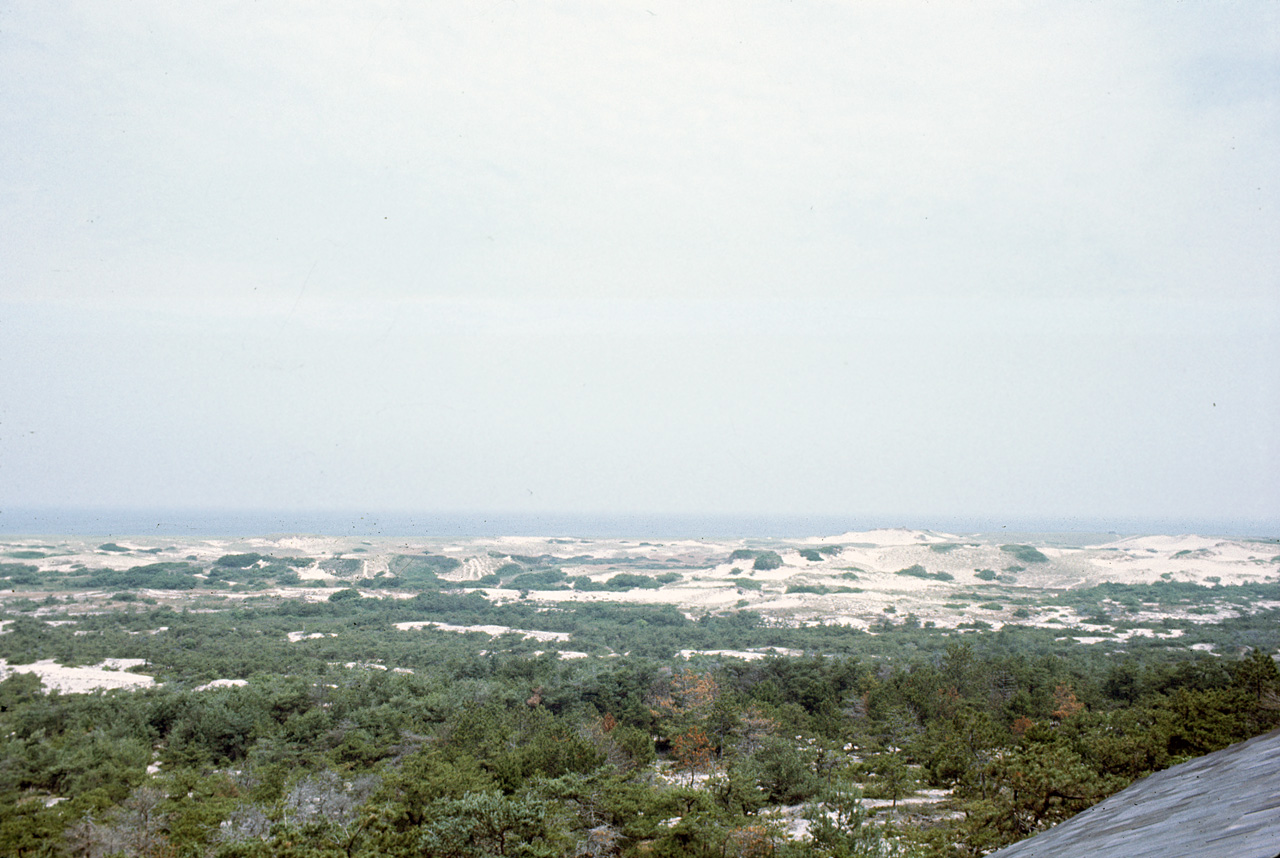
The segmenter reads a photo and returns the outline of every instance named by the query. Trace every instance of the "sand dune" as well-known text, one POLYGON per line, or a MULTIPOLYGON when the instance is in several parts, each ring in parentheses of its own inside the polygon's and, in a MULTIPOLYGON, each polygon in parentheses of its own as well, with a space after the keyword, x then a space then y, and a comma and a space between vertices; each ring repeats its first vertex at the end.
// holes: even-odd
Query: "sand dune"
MULTIPOLYGON (((1149 535, 1097 540, 1046 539, 1021 547, 974 535, 957 535, 902 528, 869 530, 796 540, 581 539, 525 537, 428 539, 291 536, 242 540, 195 540, 186 544, 116 541, 117 550, 105 550, 94 540, 53 539, 21 546, 46 550, 50 557, 28 561, 48 571, 124 567, 194 557, 206 565, 224 554, 252 551, 322 559, 336 556, 362 560, 359 575, 335 576, 315 565, 298 570, 303 579, 324 580, 328 587, 275 587, 258 591, 220 591, 214 598, 240 600, 266 595, 324 601, 339 587, 388 574, 391 555, 433 554, 457 559, 459 566, 445 576, 467 587, 519 556, 523 568, 554 568, 601 583, 620 573, 654 577, 675 571, 677 579, 657 588, 593 591, 566 588, 526 592, 491 586, 473 588, 492 602, 525 600, 545 606, 568 602, 613 602, 675 606, 690 616, 747 608, 776 623, 839 623, 862 629, 910 613, 922 622, 953 628, 979 620, 996 628, 1008 622, 1056 626, 1097 638, 1076 611, 1043 606, 1013 617, 1013 605, 1045 594, 1108 582, 1127 584, 1190 582, 1211 586, 1280 580, 1280 542, 1193 535, 1149 535), (756 568, 752 558, 729 560, 734 550, 774 550, 782 560, 778 569, 756 568)), ((62 596, 75 604, 46 609, 57 613, 102 610, 108 593, 89 591, 62 596)), ((148 590, 139 594, 173 605, 209 594, 148 590)), ((413 592, 370 587, 366 596, 408 598, 413 592)), ((453 631, 524 632, 498 627, 437 627, 453 631)), ((1214 622, 1217 611, 1184 616, 1197 622, 1214 622)), ((1131 621, 1152 621, 1143 610, 1129 615, 1131 621)))
POLYGON ((121 668, 143 664, 142 660, 122 659, 109 659, 95 667, 66 667, 58 664, 52 659, 40 660, 30 664, 10 666, 0 658, 0 679, 6 678, 13 673, 32 673, 37 675, 48 689, 68 693, 86 693, 101 689, 134 689, 154 685, 154 677, 139 674, 123 672, 121 668))

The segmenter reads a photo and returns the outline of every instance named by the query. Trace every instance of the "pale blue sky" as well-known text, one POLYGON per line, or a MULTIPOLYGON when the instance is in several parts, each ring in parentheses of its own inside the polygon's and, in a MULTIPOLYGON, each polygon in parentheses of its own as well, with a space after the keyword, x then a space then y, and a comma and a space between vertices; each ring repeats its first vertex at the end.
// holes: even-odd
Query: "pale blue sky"
POLYGON ((904 519, 942 516, 1280 521, 1280 8, 1274 4, 536 3, 480 3, 6 3, 0 12, 0 507, 69 506, 882 515, 904 519))

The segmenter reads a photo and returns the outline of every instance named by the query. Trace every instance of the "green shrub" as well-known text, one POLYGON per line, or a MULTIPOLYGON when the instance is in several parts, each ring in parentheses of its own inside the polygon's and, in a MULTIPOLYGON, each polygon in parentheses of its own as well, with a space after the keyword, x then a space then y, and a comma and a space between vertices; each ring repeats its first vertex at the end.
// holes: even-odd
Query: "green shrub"
POLYGON ((128 553, 130 549, 125 548, 113 542, 109 542, 98 546, 98 550, 112 552, 128 553))
POLYGON ((136 589, 140 588, 180 590, 196 588, 201 582, 193 575, 202 570, 198 567, 186 562, 163 562, 135 567, 122 571, 104 569, 95 571, 88 579, 89 586, 107 589, 136 589))
POLYGON ((753 563, 753 569, 761 571, 773 570, 781 567, 783 563, 781 556, 775 551, 767 550, 769 551, 762 551, 757 554, 753 563))
POLYGON ((1049 562, 1049 558, 1033 547, 1028 545, 1014 545, 1002 545, 1001 550, 1012 555, 1022 563, 1042 563, 1049 562))
POLYGON ((974 574, 978 578, 985 581, 993 581, 999 576, 994 570, 986 569, 977 569, 974 574))
POLYGON ((416 587, 440 587, 449 584, 438 577, 438 572, 446 571, 444 567, 434 562, 432 557, 415 555, 395 555, 388 560, 388 572, 405 586, 416 587))
POLYGON ((533 572, 527 572, 517 575, 507 583, 509 587, 517 589, 540 590, 565 589, 568 587, 568 576, 560 569, 550 569, 533 572))
POLYGON ((811 562, 818 562, 824 559, 822 555, 815 549, 802 549, 798 552, 802 558, 811 562))
POLYGON ((346 558, 335 557, 322 560, 319 563, 320 568, 335 575, 352 575, 360 572, 363 565, 361 560, 353 558, 346 558))
POLYGON ((829 588, 820 585, 804 584, 787 585, 786 594, 813 594, 824 595, 832 592, 829 588))
POLYGON ((739 560, 751 560, 755 558, 757 553, 753 550, 744 548, 734 550, 729 556, 729 561, 731 562, 739 560))
POLYGON ((621 592, 633 589, 658 589, 664 584, 679 580, 681 576, 675 573, 665 573, 659 576, 653 577, 643 575, 626 573, 620 573, 603 582, 597 582, 586 576, 569 579, 575 589, 590 592, 621 592))
POLYGON ((638 588, 647 589, 658 589, 662 584, 655 579, 648 576, 629 573, 619 573, 607 580, 604 585, 611 590, 620 591, 638 588))
POLYGON ((17 563, 0 563, 0 578, 8 578, 10 585, 33 586, 38 584, 40 579, 38 568, 33 565, 17 563))
POLYGON ((242 554, 233 554, 225 555, 217 559, 214 565, 219 567, 239 569, 246 569, 255 565, 261 560, 265 559, 261 554, 255 553, 244 553, 242 554))
POLYGON ((761 747, 742 763, 746 773, 770 804, 794 804, 812 797, 818 791, 819 783, 804 757, 791 741, 774 737, 767 737, 761 742, 761 747))
POLYGON ((905 576, 942 581, 950 581, 954 580, 954 576, 946 572, 938 572, 930 573, 917 563, 915 565, 898 571, 894 574, 905 576))

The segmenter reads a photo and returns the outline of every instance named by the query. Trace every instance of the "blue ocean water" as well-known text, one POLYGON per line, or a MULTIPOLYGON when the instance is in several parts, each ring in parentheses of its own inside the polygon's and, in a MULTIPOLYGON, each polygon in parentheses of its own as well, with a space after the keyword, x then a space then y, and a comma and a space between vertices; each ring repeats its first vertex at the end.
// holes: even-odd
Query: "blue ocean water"
POLYGON ((0 510, 0 534, 29 536, 244 537, 283 534, 310 534, 336 536, 446 538, 514 536, 728 539, 743 538, 801 538, 896 527, 962 534, 998 535, 1012 541, 1033 536, 1168 534, 1195 533, 1208 536, 1280 537, 1280 523, 1254 520, 1121 519, 924 516, 809 515, 549 514, 494 512, 381 512, 371 511, 10 508, 0 510))

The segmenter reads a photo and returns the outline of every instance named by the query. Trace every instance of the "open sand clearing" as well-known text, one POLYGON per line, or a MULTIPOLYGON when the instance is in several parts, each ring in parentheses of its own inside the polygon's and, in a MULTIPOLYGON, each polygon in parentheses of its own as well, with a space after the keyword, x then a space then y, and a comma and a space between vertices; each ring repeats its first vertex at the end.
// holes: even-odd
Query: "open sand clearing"
POLYGON ((541 641, 568 641, 571 637, 570 633, 514 629, 503 626, 493 625, 470 625, 466 626, 430 621, 412 621, 395 623, 396 628, 406 631, 425 628, 430 628, 459 633, 479 632, 495 637, 511 633, 517 634, 524 638, 541 641))
POLYGON ((133 689, 154 685, 154 677, 139 674, 122 672, 127 668, 144 664, 141 659, 108 659, 96 666, 90 667, 65 667, 50 659, 37 661, 30 664, 10 666, 0 658, 0 679, 6 678, 12 673, 32 673, 37 675, 48 689, 66 693, 86 693, 101 689, 105 690, 118 688, 133 689))

